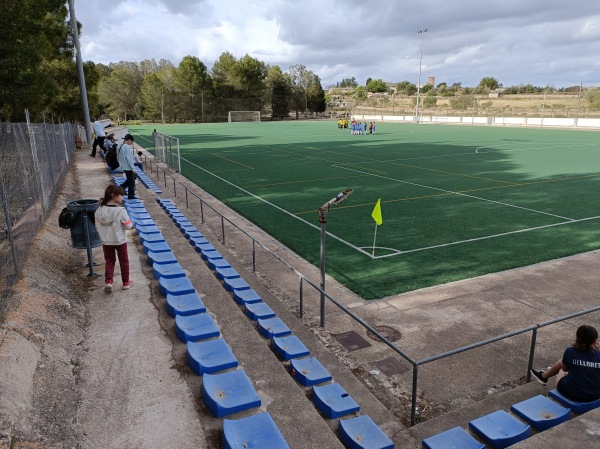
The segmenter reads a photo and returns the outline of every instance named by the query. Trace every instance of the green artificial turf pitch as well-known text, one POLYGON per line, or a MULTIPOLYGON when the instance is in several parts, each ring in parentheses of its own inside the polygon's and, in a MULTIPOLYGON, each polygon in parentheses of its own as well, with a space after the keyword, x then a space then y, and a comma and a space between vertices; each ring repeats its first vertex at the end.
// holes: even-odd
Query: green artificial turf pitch
POLYGON ((337 128, 336 122, 295 122, 130 126, 140 144, 151 150, 151 129, 180 139, 182 174, 254 223, 318 267, 320 258, 320 227, 317 209, 347 187, 354 190, 345 202, 330 209, 327 225, 326 263, 327 273, 367 300, 377 298, 575 254, 600 248, 600 199, 597 191, 600 178, 600 155, 597 132, 589 131, 521 128, 377 123, 377 134, 356 136, 337 128), (383 222, 377 229, 375 256, 371 257, 376 224, 370 215, 380 197, 383 222))

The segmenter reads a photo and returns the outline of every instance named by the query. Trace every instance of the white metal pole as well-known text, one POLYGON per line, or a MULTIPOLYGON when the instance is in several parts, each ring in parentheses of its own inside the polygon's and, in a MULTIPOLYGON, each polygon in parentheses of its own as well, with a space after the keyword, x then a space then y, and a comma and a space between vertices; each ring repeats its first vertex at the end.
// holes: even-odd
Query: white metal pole
POLYGON ((417 98, 416 105, 415 118, 416 122, 419 122, 419 111, 420 93, 420 89, 422 70, 422 64, 423 46, 424 34, 429 30, 426 28, 424 29, 418 30, 418 32, 421 36, 420 54, 419 69, 419 74, 417 88, 417 98))

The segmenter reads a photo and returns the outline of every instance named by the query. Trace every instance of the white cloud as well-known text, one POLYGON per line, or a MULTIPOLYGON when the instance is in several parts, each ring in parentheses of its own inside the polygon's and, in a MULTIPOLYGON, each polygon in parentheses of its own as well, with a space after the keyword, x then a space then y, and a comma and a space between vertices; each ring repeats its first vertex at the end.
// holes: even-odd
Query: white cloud
POLYGON ((167 59, 177 65, 185 55, 197 56, 210 68, 222 52, 228 51, 238 58, 248 54, 268 64, 278 64, 285 71, 293 64, 303 64, 319 75, 325 87, 344 78, 354 77, 363 84, 368 76, 394 82, 404 80, 417 81, 420 43, 417 29, 425 28, 423 56, 423 76, 436 76, 436 82, 462 82, 463 86, 474 86, 485 76, 494 76, 506 86, 515 84, 554 85, 558 87, 580 84, 600 85, 597 56, 600 52, 600 3, 593 0, 573 0, 569 2, 548 2, 544 0, 489 2, 483 8, 480 0, 464 0, 457 2, 442 0, 405 4, 391 0, 304 0, 248 0, 243 3, 231 0, 88 0, 76 5, 77 18, 84 26, 81 40, 84 59, 99 63, 167 59))

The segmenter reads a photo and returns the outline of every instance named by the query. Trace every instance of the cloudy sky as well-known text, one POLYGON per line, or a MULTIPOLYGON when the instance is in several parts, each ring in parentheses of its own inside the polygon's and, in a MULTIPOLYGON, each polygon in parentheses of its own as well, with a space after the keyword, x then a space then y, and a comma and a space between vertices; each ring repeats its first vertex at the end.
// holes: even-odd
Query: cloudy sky
POLYGON ((247 54, 271 65, 278 65, 286 72, 291 64, 302 64, 321 77, 323 88, 352 76, 362 85, 368 77, 391 82, 418 81, 421 40, 423 36, 422 80, 435 75, 436 84, 461 82, 463 86, 476 86, 483 77, 492 76, 505 86, 524 84, 560 87, 579 85, 600 87, 600 0, 432 0, 408 2, 397 0, 75 0, 76 16, 83 26, 81 40, 83 58, 98 63, 167 59, 177 65, 185 55, 196 56, 210 68, 222 52, 228 51, 239 58, 247 54), (428 32, 420 34, 416 31, 427 28, 428 32))

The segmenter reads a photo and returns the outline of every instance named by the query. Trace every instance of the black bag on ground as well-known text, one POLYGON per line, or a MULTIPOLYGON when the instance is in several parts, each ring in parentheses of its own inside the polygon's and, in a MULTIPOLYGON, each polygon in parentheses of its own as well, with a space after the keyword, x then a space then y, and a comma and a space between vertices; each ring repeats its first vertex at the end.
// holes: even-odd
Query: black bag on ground
POLYGON ((107 152, 105 158, 106 156, 106 162, 108 166, 109 166, 111 170, 115 170, 119 167, 119 163, 117 157, 117 144, 113 144, 113 145, 107 152))
POLYGON ((64 208, 63 208, 60 214, 58 219, 59 227, 66 229, 70 229, 74 221, 76 216, 75 212, 71 211, 66 207, 64 208))

